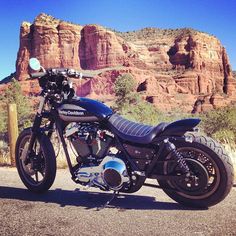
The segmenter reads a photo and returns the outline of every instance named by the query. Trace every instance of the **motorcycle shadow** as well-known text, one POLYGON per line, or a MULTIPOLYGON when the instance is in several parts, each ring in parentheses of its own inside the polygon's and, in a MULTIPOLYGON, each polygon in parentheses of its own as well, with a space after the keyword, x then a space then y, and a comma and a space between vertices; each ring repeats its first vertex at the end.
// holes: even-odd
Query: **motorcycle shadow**
MULTIPOLYGON (((95 209, 99 210, 106 202, 112 198, 112 193, 81 191, 77 189, 75 191, 67 190, 60 189, 50 190, 45 193, 41 194, 36 194, 29 191, 25 189, 4 186, 0 186, 0 199, 19 200, 33 202, 55 203, 61 206, 59 207, 72 206, 82 207, 86 209, 95 209)), ((156 201, 155 197, 146 196, 131 194, 123 194, 121 193, 115 198, 113 200, 106 208, 115 208, 121 211, 128 210, 193 210, 193 208, 185 207, 177 203, 173 202, 164 202, 156 201)))

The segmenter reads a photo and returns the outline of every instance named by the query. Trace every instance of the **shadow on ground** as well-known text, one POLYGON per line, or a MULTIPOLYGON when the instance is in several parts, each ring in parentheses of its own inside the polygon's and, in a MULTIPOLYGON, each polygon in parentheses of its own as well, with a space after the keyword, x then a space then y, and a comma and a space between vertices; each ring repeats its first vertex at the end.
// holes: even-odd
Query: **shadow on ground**
MULTIPOLYGON (((112 197, 112 193, 107 193, 89 192, 77 190, 73 191, 59 189, 51 190, 43 194, 36 194, 29 191, 25 189, 8 187, 4 186, 0 186, 0 199, 11 199, 27 201, 32 202, 37 202, 54 203, 60 205, 61 207, 68 206, 74 206, 83 207, 86 209, 96 209, 100 207, 106 203, 112 197)), ((108 208, 117 208, 121 210, 127 210, 131 209, 140 210, 192 210, 192 208, 187 208, 182 206, 177 203, 173 202, 162 202, 156 201, 154 197, 147 196, 143 196, 132 194, 131 195, 125 194, 121 194, 111 202, 108 208)))

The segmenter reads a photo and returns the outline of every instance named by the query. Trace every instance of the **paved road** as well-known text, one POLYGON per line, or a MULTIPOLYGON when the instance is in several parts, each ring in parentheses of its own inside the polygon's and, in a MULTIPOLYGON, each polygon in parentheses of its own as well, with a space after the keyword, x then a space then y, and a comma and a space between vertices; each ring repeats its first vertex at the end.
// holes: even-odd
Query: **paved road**
POLYGON ((195 210, 183 207, 171 200, 160 190, 144 187, 137 193, 130 195, 123 195, 113 201, 110 207, 97 211, 97 207, 105 203, 111 196, 111 194, 98 191, 78 189, 80 187, 71 181, 67 170, 59 170, 57 174, 56 180, 50 191, 42 195, 33 194, 26 190, 19 178, 15 169, 4 168, 0 168, 0 235, 98 235, 236 235, 236 188, 233 189, 228 197, 221 203, 207 210, 195 210))

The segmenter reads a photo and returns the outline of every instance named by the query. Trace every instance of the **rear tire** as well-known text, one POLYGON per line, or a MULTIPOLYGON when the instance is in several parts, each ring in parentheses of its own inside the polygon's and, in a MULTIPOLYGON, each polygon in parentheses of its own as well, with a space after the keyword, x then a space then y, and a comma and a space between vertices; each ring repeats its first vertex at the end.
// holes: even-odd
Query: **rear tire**
MULTIPOLYGON (((190 168, 194 172, 199 175, 199 181, 201 184, 201 177, 203 185, 205 184, 204 188, 191 187, 187 187, 187 183, 180 182, 173 180, 163 181, 159 181, 159 183, 165 193, 174 200, 181 204, 192 207, 205 208, 215 205, 224 199, 229 193, 233 185, 234 176, 234 172, 232 163, 222 146, 217 143, 213 139, 195 134, 187 134, 193 138, 193 143, 182 141, 176 141, 175 144, 178 151, 182 154, 190 168), (178 189, 176 191, 171 189, 178 189)), ((167 163, 164 166, 164 174, 169 174, 173 171, 167 163)), ((167 156, 163 159, 166 160, 171 157, 167 156)))
POLYGON ((19 136, 16 143, 16 157, 15 155, 16 166, 20 177, 25 186, 32 192, 41 193, 47 191, 52 185, 55 179, 56 173, 56 159, 54 150, 50 140, 45 134, 39 133, 36 138, 36 140, 33 147, 34 153, 37 160, 37 168, 32 169, 32 162, 25 163, 25 160, 28 159, 28 146, 31 134, 31 129, 29 128, 22 131, 19 136))

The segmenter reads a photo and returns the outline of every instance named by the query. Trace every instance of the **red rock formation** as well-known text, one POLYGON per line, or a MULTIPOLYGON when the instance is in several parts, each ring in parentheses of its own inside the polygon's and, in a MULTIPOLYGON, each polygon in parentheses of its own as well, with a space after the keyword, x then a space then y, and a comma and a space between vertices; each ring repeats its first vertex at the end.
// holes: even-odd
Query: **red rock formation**
POLYGON ((31 42, 32 34, 30 30, 31 24, 27 22, 23 22, 20 29, 20 47, 17 55, 16 68, 16 78, 19 80, 25 80, 27 77, 28 79, 28 62, 30 57, 31 51, 31 42))
POLYGON ((81 31, 81 35, 82 37, 80 43, 79 58, 80 56, 80 64, 82 69, 98 69, 106 67, 110 67, 118 65, 122 65, 124 63, 125 53, 122 46, 122 39, 116 36, 113 32, 105 30, 103 27, 94 25, 86 25, 81 31))
POLYGON ((204 95, 205 103, 197 110, 205 110, 214 107, 222 106, 221 99, 235 101, 236 83, 232 76, 232 72, 227 54, 224 48, 216 37, 190 29, 166 30, 147 28, 136 32, 116 33, 97 25, 80 26, 58 20, 42 13, 35 20, 33 24, 24 22, 21 27, 20 36, 20 47, 18 53, 16 65, 16 76, 18 80, 23 81, 28 77, 28 61, 30 57, 37 57, 45 68, 52 67, 66 67, 85 70, 98 70, 96 78, 81 85, 76 82, 78 86, 78 95, 109 98, 114 96, 113 86, 114 82, 119 75, 125 72, 131 73, 137 81, 137 90, 142 92, 145 98, 159 107, 171 109, 178 106, 190 111, 193 107, 195 102, 204 95), (210 99, 213 93, 216 96, 210 99), (223 99, 222 94, 226 94, 223 99))

